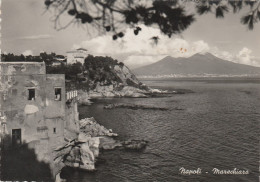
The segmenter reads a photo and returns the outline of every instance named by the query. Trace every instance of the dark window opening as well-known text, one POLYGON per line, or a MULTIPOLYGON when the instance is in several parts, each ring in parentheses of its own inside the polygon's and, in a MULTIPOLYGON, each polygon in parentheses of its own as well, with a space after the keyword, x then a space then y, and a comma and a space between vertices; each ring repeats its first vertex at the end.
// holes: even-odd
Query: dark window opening
POLYGON ((61 101, 61 88, 55 88, 55 100, 61 101))
POLYGON ((12 145, 16 146, 14 145, 20 145, 22 143, 21 136, 21 129, 12 129, 12 145))
POLYGON ((35 100, 35 89, 28 89, 29 94, 28 95, 28 100, 35 100))
POLYGON ((56 128, 53 128, 53 132, 55 135, 56 131, 56 128))

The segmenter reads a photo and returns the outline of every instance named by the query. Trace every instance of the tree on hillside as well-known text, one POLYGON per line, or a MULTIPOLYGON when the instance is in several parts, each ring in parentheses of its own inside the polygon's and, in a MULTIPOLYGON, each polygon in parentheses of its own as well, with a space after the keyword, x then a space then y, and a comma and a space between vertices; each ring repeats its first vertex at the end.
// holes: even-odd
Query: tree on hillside
POLYGON ((40 56, 39 56, 41 60, 43 60, 47 66, 53 65, 52 64, 56 59, 56 54, 54 53, 49 54, 45 52, 40 53, 40 56))
POLYGON ((22 62, 20 61, 25 62, 42 62, 41 58, 39 57, 41 56, 31 56, 33 55, 24 56, 23 54, 19 55, 14 55, 13 53, 10 53, 6 54, 1 54, 1 61, 4 62, 22 62))
MULTIPOLYGON (((187 14, 185 10, 185 4, 190 0, 148 0, 144 1, 136 0, 45 0, 46 9, 54 9, 55 11, 54 18, 55 28, 59 30, 65 28, 74 23, 90 25, 103 33, 108 32, 112 32, 112 38, 115 40, 124 36, 124 32, 127 26, 134 28, 134 34, 137 35, 142 30, 138 26, 139 22, 148 26, 156 26, 160 29, 162 33, 170 37, 174 34, 180 33, 189 27, 190 24, 194 22, 195 18, 195 14, 187 14), (60 20, 63 15, 68 13, 71 17, 71 21, 64 25, 60 23, 60 20)), ((247 25, 250 30, 252 30, 256 22, 260 21, 260 1, 244 0, 232 0, 228 1, 224 0, 202 0, 193 2, 196 3, 196 12, 200 15, 208 13, 214 13, 217 18, 223 18, 227 12, 231 10, 235 13, 239 12, 244 7, 250 7, 250 10, 247 15, 241 18, 241 23, 247 25)), ((157 41, 159 39, 151 39, 157 41)))

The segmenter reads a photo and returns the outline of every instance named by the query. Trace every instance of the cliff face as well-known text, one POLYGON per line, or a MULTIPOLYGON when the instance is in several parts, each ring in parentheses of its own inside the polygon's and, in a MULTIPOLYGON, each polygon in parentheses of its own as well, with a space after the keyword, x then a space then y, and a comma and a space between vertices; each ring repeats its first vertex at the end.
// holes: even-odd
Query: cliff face
POLYGON ((99 148, 101 147, 100 142, 101 138, 106 136, 108 137, 117 136, 117 134, 113 133, 111 129, 109 130, 104 127, 96 122, 94 118, 86 118, 79 121, 79 132, 75 139, 70 139, 69 142, 58 147, 53 151, 54 156, 54 162, 56 166, 60 165, 64 166, 64 165, 77 168, 88 170, 95 170, 95 164, 96 158, 99 154, 99 148))
MULTIPOLYGON (((84 67, 81 73, 77 74, 77 78, 78 82, 74 85, 78 90, 82 90, 83 92, 87 92, 90 97, 145 97, 145 93, 149 91, 149 88, 138 80, 135 75, 131 72, 129 68, 122 63, 119 63, 111 58, 105 57, 97 57, 89 56, 85 61, 84 67)), ((69 87, 73 86, 73 82, 71 80, 69 87)))

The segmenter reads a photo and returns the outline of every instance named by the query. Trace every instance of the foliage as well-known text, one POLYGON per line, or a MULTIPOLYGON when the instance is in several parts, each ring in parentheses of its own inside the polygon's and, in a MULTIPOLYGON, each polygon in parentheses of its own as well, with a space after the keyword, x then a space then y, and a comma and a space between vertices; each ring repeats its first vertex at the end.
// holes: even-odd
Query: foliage
POLYGON ((90 55, 85 59, 85 62, 83 66, 81 63, 77 63, 70 65, 66 65, 62 64, 59 66, 54 66, 50 65, 46 67, 46 70, 48 74, 65 74, 65 77, 67 81, 65 86, 69 89, 79 89, 88 90, 93 89, 96 87, 97 83, 102 83, 105 85, 110 85, 114 83, 121 83, 122 81, 117 75, 117 74, 113 68, 117 65, 122 68, 124 65, 123 63, 113 59, 110 57, 95 56, 97 57, 90 55))
POLYGON ((74 23, 90 25, 96 28, 102 32, 112 32, 112 38, 115 40, 124 36, 125 27, 133 27, 135 36, 141 30, 138 24, 142 23, 148 26, 158 26, 162 32, 170 37, 174 34, 179 33, 186 29, 194 20, 194 14, 186 14, 184 7, 179 5, 176 0, 152 0, 145 3, 139 0, 86 0, 45 0, 46 9, 54 9, 54 20, 55 28, 59 30, 67 27, 71 24, 74 23), (66 14, 66 11, 73 19, 67 24, 62 26, 59 22, 62 15, 66 14))
POLYGON ((42 62, 42 59, 38 56, 34 56, 28 55, 30 56, 24 56, 23 54, 19 55, 14 55, 13 53, 9 53, 7 54, 1 54, 1 61, 4 62, 42 62))
MULTIPOLYGON (((74 23, 85 25, 89 25, 100 31, 101 33, 112 32, 113 41, 123 37, 125 29, 128 27, 134 28, 133 34, 138 35, 141 30, 138 24, 144 24, 148 26, 156 26, 160 29, 162 33, 170 37, 174 34, 180 33, 189 27, 190 24, 194 22, 195 18, 195 14, 186 14, 185 7, 187 0, 146 0, 142 1, 138 0, 45 0, 45 5, 47 10, 54 9, 54 20, 55 28, 59 30, 63 29, 74 23), (72 17, 71 21, 64 25, 63 26, 60 22, 61 17, 67 13, 72 17)), ((225 14, 229 12, 230 9, 233 9, 233 13, 239 12, 243 7, 248 6, 250 7, 250 11, 241 21, 242 23, 248 25, 249 30, 253 29, 255 23, 260 20, 260 9, 259 11, 260 1, 244 0, 228 0, 230 1, 222 0, 201 0, 193 2, 197 3, 196 8, 198 14, 201 15, 209 13, 215 13, 216 18, 224 18, 225 14), (243 21, 246 16, 251 16, 250 21, 243 21)), ((151 39, 157 42, 158 42, 158 39, 151 39)))
MULTIPOLYGON (((85 60, 83 65, 78 62, 71 65, 68 65, 62 62, 60 65, 53 65, 57 57, 64 58, 64 56, 60 55, 59 56, 54 53, 49 54, 41 52, 39 56, 25 56, 21 55, 19 56, 12 54, 2 54, 2 61, 9 62, 9 61, 16 62, 26 61, 35 62, 40 62, 44 61, 46 64, 46 74, 65 74, 66 84, 67 89, 83 89, 85 90, 94 89, 98 83, 105 85, 110 85, 114 84, 118 87, 123 82, 119 76, 115 66, 117 66, 122 69, 124 67, 124 63, 118 61, 110 57, 106 57, 89 55, 85 60)), ((139 86, 129 80, 128 79, 127 84, 132 85, 139 87, 139 86)))
POLYGON ((62 65, 56 66, 51 66, 53 65, 46 66, 46 70, 47 74, 65 74, 65 78, 69 80, 79 81, 77 80, 78 78, 78 74, 82 73, 83 69, 83 67, 81 63, 75 63, 71 65, 60 64, 62 65))
POLYGON ((248 29, 251 30, 254 28, 254 24, 260 21, 260 1, 240 0, 232 1, 234 0, 226 1, 222 0, 218 1, 210 0, 203 0, 199 2, 199 3, 196 7, 197 12, 200 16, 201 15, 208 13, 215 13, 216 18, 224 18, 226 12, 227 14, 231 8, 232 9, 234 14, 235 13, 239 12, 244 6, 249 6, 250 10, 247 15, 243 16, 241 19, 241 23, 248 26, 248 29))
POLYGON ((102 82, 107 85, 113 84, 111 83, 114 82, 122 82, 120 78, 118 77, 116 71, 115 73, 114 67, 117 65, 121 67, 121 69, 124 65, 123 63, 113 59, 111 57, 107 57, 97 56, 95 57, 91 55, 89 55, 85 60, 84 66, 85 70, 86 70, 84 75, 88 77, 92 80, 94 84, 98 82, 102 82))
POLYGON ((51 65, 59 59, 64 59, 66 58, 62 55, 56 55, 55 53, 51 53, 49 54, 45 52, 43 52, 39 54, 41 55, 35 56, 30 55, 26 56, 22 55, 24 54, 19 55, 15 55, 12 53, 5 54, 1 54, 1 61, 4 62, 42 62, 44 61, 47 66, 51 65))

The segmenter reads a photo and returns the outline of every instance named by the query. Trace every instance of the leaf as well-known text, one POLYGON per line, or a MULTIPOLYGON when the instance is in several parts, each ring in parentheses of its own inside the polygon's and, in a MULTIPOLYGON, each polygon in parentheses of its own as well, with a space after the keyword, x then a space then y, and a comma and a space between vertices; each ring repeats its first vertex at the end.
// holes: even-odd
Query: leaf
POLYGON ((260 21, 260 11, 258 9, 257 14, 257 16, 260 21))
POLYGON ((236 1, 228 1, 228 2, 233 8, 233 13, 235 13, 240 12, 238 11, 242 9, 242 4, 243 6, 242 0, 238 0, 236 1))
POLYGON ((78 12, 74 9, 70 9, 68 12, 69 15, 74 15, 78 12))
POLYGON ((49 0, 46 0, 45 3, 45 4, 47 7, 51 5, 53 3, 49 0))
POLYGON ((247 16, 243 16, 241 19, 241 23, 245 24, 249 24, 248 23, 252 17, 252 15, 245 15, 247 16))
POLYGON ((124 12, 125 20, 125 22, 128 24, 133 23, 135 23, 133 24, 138 23, 139 19, 137 17, 137 12, 134 10, 128 10, 124 12))
POLYGON ((224 18, 224 11, 227 12, 228 12, 228 7, 224 5, 220 6, 219 5, 216 9, 216 18, 224 18))
POLYGON ((245 1, 245 4, 250 6, 251 10, 252 9, 254 5, 256 2, 257 1, 251 1, 253 0, 247 1, 249 0, 245 1))
POLYGON ((253 14, 248 14, 250 15, 243 16, 241 19, 241 23, 245 24, 246 25, 247 23, 249 30, 252 30, 254 27, 254 19, 253 14))
POLYGON ((121 32, 117 34, 119 35, 118 36, 121 38, 125 35, 123 34, 125 33, 121 32))
POLYGON ((138 35, 139 31, 140 30, 135 29, 134 32, 135 35, 138 35))
POLYGON ((157 46, 158 43, 160 38, 158 36, 154 36, 150 38, 157 46))
POLYGON ((118 38, 117 35, 113 35, 112 39, 113 37, 113 40, 116 40, 118 38))
POLYGON ((250 29, 251 31, 254 27, 254 22, 253 18, 251 18, 248 24, 249 31, 250 29))
POLYGON ((202 5, 198 5, 197 7, 196 5, 197 11, 197 13, 200 15, 207 13, 211 11, 211 6, 202 5))
POLYGON ((112 29, 111 28, 110 26, 105 26, 106 31, 108 32, 112 29))
POLYGON ((141 27, 140 28, 139 26, 135 28, 139 31, 143 30, 141 28, 141 27))
POLYGON ((91 16, 87 13, 81 13, 81 18, 80 16, 81 20, 81 21, 83 24, 87 22, 87 23, 91 23, 93 20, 92 16, 91 16))

